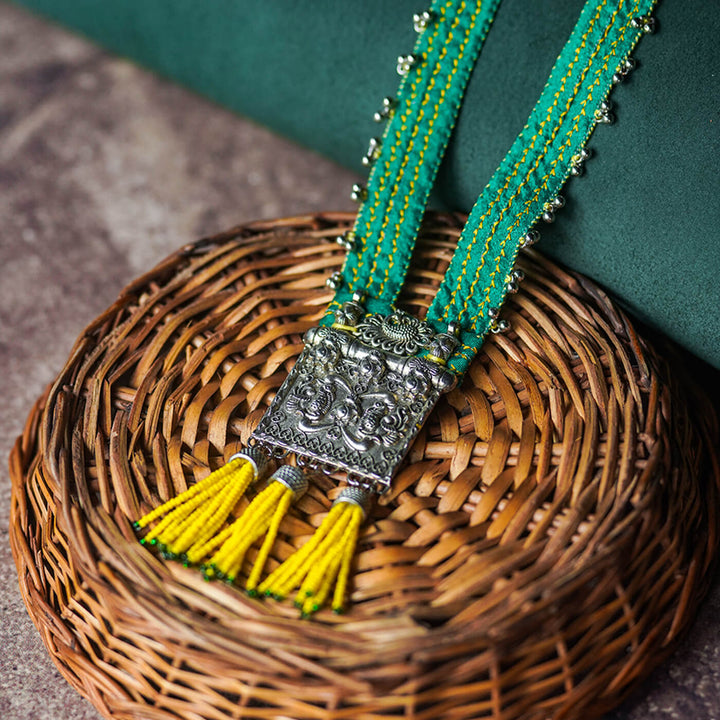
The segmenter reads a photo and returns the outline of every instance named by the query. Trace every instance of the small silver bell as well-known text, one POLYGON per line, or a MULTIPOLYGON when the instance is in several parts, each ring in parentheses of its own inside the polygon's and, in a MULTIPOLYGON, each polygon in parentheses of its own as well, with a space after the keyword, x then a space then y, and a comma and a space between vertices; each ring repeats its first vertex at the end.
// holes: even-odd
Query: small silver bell
POLYGON ((362 159, 362 164, 367 167, 373 164, 380 154, 381 146, 381 140, 378 138, 371 138, 368 149, 365 155, 362 159))
POLYGON ((586 148, 582 148, 579 152, 572 156, 571 161, 570 173, 574 176, 582 175, 584 171, 584 163, 591 155, 591 151, 586 148))
POLYGON ((628 57, 619 64, 613 77, 613 82, 616 84, 625 80, 628 76, 636 67, 636 61, 632 58, 628 57))
POLYGON ((411 54, 399 56, 397 62, 397 73, 401 76, 406 76, 410 71, 418 62, 418 56, 411 54))
POLYGON ((373 118, 375 122, 380 123, 388 119, 393 115, 396 103, 396 101, 391 97, 384 97, 382 103, 382 108, 378 111, 374 113, 373 118))
POLYGON ((611 111, 612 107, 612 103, 608 100, 600 102, 600 106, 594 111, 594 118, 598 123, 611 124, 614 122, 615 118, 611 111))
POLYGON ((358 202, 364 202, 367 198, 367 189, 363 185, 355 183, 352 187, 350 196, 353 201, 358 202))
POLYGON ((353 250, 355 246, 356 240, 354 233, 350 231, 348 231, 336 237, 336 243, 342 247, 349 252, 353 250))
POLYGON ((631 23, 634 28, 638 29, 642 29, 642 31, 649 34, 655 32, 657 26, 655 18, 649 15, 645 15, 643 16, 637 16, 632 19, 631 23))
POLYGON ((490 329, 494 334, 500 334, 505 333, 510 330, 510 323, 504 319, 500 319, 491 326, 490 329))
POLYGON ((286 487, 291 490, 296 498, 301 496, 309 489, 309 482, 304 472, 298 467, 287 465, 283 465, 274 472, 270 479, 279 482, 286 487))
POLYGON ((531 230, 526 233, 521 242, 520 245, 521 248, 527 248, 537 243, 540 239, 540 233, 536 230, 531 230))
POLYGON ((417 13, 413 15, 413 27, 416 33, 420 34, 425 31, 433 19, 433 14, 429 11, 426 10, 421 13, 417 13))

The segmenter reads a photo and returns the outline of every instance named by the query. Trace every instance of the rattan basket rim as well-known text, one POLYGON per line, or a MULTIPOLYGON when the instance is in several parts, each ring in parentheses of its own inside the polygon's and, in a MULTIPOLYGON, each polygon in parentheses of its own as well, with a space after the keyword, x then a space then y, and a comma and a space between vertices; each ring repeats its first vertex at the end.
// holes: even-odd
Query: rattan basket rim
MULTIPOLYGON (((592 717, 613 706, 668 653, 692 618, 717 554, 717 418, 653 347, 598 286, 532 252, 522 258, 527 280, 506 310, 514 331, 491 339, 461 387, 437 410, 363 537, 351 610, 345 617, 322 613, 313 621, 301 621, 291 604, 259 602, 223 585, 198 582, 195 570, 159 560, 135 542, 131 522, 141 509, 204 475, 244 441, 298 352, 303 329, 315 322, 329 298, 323 282, 342 259, 332 239, 353 220, 350 214, 332 213, 253 223, 186 246, 124 289, 117 301, 83 331, 64 369, 32 411, 11 458, 13 489, 11 540, 24 600, 60 670, 106 717, 236 717, 349 718, 592 717)), ((429 213, 403 302, 422 313, 447 262, 460 226, 458 216, 429 213)), ((276 554, 281 558, 318 523, 337 489, 323 480, 290 520, 276 554)))

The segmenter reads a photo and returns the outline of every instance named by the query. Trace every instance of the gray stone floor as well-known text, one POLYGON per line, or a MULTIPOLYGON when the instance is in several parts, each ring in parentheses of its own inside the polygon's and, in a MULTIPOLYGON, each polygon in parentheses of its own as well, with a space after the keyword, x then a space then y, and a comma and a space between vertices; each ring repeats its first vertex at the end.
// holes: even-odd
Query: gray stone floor
MULTIPOLYGON (((347 191, 355 176, 329 162, 148 73, 10 5, 0 2, 0 396, 4 402, 0 418, 0 564, 3 579, 0 583, 0 717, 6 720, 91 720, 99 717, 95 710, 66 684, 51 662, 25 610, 17 588, 15 570, 7 542, 10 492, 6 458, 35 398, 60 369, 78 332, 113 300, 123 285, 185 242, 245 221, 322 210, 351 209, 347 191)), ((720 588, 717 583, 686 643, 623 708, 612 715, 612 720, 720 720, 720 588)))

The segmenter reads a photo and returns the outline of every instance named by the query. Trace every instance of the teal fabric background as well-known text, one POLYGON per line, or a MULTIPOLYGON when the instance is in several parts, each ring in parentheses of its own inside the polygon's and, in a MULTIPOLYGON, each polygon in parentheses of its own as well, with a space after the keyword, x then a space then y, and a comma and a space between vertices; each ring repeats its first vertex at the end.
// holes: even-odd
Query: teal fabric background
MULTIPOLYGON (((604 284, 636 317, 662 330, 702 358, 720 368, 720 240, 720 204, 717 166, 720 154, 720 5, 716 0, 661 0, 657 13, 659 32, 642 40, 635 55, 640 66, 612 95, 618 120, 614 126, 600 126, 589 143, 594 153, 582 178, 570 180, 565 191, 568 202, 554 225, 542 227, 541 250, 604 284)), ((393 94, 398 84, 394 61, 414 44, 411 15, 424 7, 416 0, 349 2, 345 0, 215 0, 211 3, 182 0, 18 0, 22 4, 70 26, 113 51, 129 57, 359 172, 369 137, 379 133, 372 116, 384 95, 393 94)), ((436 200, 448 207, 468 211, 521 128, 582 8, 583 0, 504 0, 473 77, 436 187, 436 200)))

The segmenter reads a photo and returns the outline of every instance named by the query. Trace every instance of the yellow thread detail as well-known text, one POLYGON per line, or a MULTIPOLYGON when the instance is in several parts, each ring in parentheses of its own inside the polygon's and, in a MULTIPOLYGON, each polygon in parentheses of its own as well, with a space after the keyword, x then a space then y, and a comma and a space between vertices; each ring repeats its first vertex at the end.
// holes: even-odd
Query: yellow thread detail
MULTIPOLYGON (((625 35, 630 26, 627 22, 620 30, 620 34, 613 42, 602 60, 602 66, 596 71, 594 80, 587 90, 585 96, 580 102, 580 114, 576 117, 569 130, 565 133, 565 137, 542 180, 535 188, 532 196, 525 201, 524 206, 517 214, 508 229, 501 243, 500 252, 496 258, 496 264, 490 276, 490 281, 484 297, 477 306, 477 310, 471 319, 471 327, 476 328, 478 320, 483 314, 484 310, 490 302, 490 290, 495 287, 495 280, 500 272, 500 259, 506 257, 506 247, 514 230, 529 212, 536 199, 547 186, 550 178, 555 175, 555 170, 564 157, 567 149, 571 146, 573 137, 578 128, 580 118, 586 114, 586 106, 593 98, 593 94, 600 82, 602 75, 607 69, 610 59, 614 57, 615 49, 625 35)), ((577 95, 578 89, 590 69, 586 68, 574 89, 573 96, 569 99, 562 117, 566 116, 577 95)), ((524 187, 538 167, 544 156, 540 156, 528 171, 520 187, 524 187)), ((600 42, 606 38, 619 12, 615 11, 612 16, 612 22, 607 25, 600 42)), ((555 138, 560 128, 558 124, 545 146, 548 147, 555 138)), ((478 271, 467 296, 472 296, 479 277, 478 271)), ((467 299, 458 317, 461 317, 468 310, 467 299)), ((500 213, 500 219, 504 215, 510 204, 519 191, 508 202, 508 206, 500 213)), ((491 230, 489 238, 499 223, 499 218, 491 230)), ((594 129, 594 124, 588 132, 588 136, 594 129)), ((592 57, 596 56, 599 45, 592 57)), ((587 140, 587 135, 583 140, 583 145, 587 140)))
POLYGON ((340 330, 352 333, 357 333, 357 327, 351 326, 346 325, 338 323, 334 323, 331 327, 334 329, 340 330))
MULTIPOLYGON (((473 327, 490 300, 490 289, 495 287, 495 279, 500 271, 500 264, 501 258, 505 257, 505 249, 512 232, 516 228, 523 217, 528 213, 531 206, 540 193, 547 185, 549 179, 571 142, 566 132, 566 139, 558 150, 550 165, 550 171, 543 178, 543 182, 535 188, 533 195, 525 203, 525 207, 516 216, 501 243, 501 250, 496 259, 496 263, 490 276, 490 283, 473 319, 473 327)), ((520 191, 529 181, 532 174, 536 171, 544 157, 544 152, 536 160, 527 172, 519 187, 502 210, 488 236, 491 237, 505 213, 510 209, 511 202, 519 195, 520 191)), ((603 65, 597 73, 594 81, 587 90, 585 99, 580 103, 583 111, 588 101, 592 99, 593 93, 600 81, 602 72, 607 66, 608 59, 612 56, 620 39, 616 39, 603 59, 603 65)), ((562 120, 567 116, 581 86, 589 72, 591 64, 587 64, 574 88, 573 92, 561 114, 562 120)), ((607 36, 618 14, 617 9, 613 14, 610 22, 606 27, 591 57, 595 58, 599 51, 600 46, 607 36)), ((545 145, 547 151, 558 133, 562 123, 557 123, 545 145)), ((478 273, 472 283, 468 296, 472 296, 479 277, 478 273)), ((577 127, 577 117, 570 131, 571 134, 577 127)), ((624 36, 627 26, 621 28, 620 38, 624 36)), ((468 310, 467 298, 461 314, 468 310)), ((548 118, 552 115, 549 108, 548 118)))
MULTIPOLYGON (((464 260, 453 291, 442 318, 446 319, 457 295, 461 290, 461 286, 467 272, 468 264, 472 249, 479 239, 478 235, 483 225, 484 220, 488 217, 501 197, 524 163, 527 156, 539 138, 544 138, 543 129, 551 115, 551 110, 559 103, 559 91, 548 109, 548 114, 542 122, 527 144, 521 157, 516 163, 512 171, 507 177, 504 185, 489 204, 482 216, 475 226, 472 239, 467 249, 464 260)), ((580 44, 577 49, 573 61, 569 63, 566 72, 561 81, 562 89, 569 78, 589 35, 592 31, 602 11, 607 4, 607 0, 605 0, 597 9, 580 44)), ((488 232, 480 267, 476 269, 478 275, 483 266, 488 249, 488 243, 493 233, 488 232)), ((572 101, 577 92, 582 81, 578 81, 574 87, 574 91, 561 118, 566 114, 572 101)), ((529 172, 519 186, 508 204, 524 186, 529 178, 529 172)), ((467 298, 462 309, 457 315, 457 320, 467 311, 467 298)), ((614 18, 620 10, 616 10, 612 18, 614 18)))
MULTIPOLYGON (((382 295, 397 257, 397 243, 399 231, 405 221, 405 214, 415 193, 415 186, 421 171, 425 164, 424 160, 432 133, 447 92, 451 85, 458 68, 457 56, 453 61, 453 68, 447 76, 444 88, 440 87, 439 96, 432 109, 432 113, 422 139, 422 144, 419 151, 419 158, 413 167, 414 172, 409 181, 409 190, 403 194, 403 203, 399 210, 399 219, 393 229, 392 240, 392 247, 386 258, 388 262, 384 270, 383 278, 377 293, 378 297, 382 295)), ((458 10, 454 21, 449 31, 444 45, 441 49, 436 71, 429 79, 421 104, 420 110, 407 149, 403 169, 414 146, 420 125, 420 121, 424 114, 424 106, 429 103, 430 95, 435 86, 443 58, 446 56, 455 31, 460 23, 462 13, 466 11, 466 6, 463 2, 458 10)), ((474 11, 470 16, 468 26, 472 28, 482 7, 482 3, 478 3, 474 11)), ((470 39, 470 34, 466 33, 457 52, 458 57, 462 55, 470 39)), ((394 192, 390 199, 386 221, 383 227, 383 233, 387 224, 387 218, 395 196, 394 192)), ((370 274, 373 275, 377 264, 377 254, 370 274)))
POLYGON ((446 365, 446 360, 442 358, 432 354, 427 354, 424 359, 435 363, 444 366, 446 365))
MULTIPOLYGON (((555 169, 564 155, 565 150, 570 146, 572 137, 578 126, 578 116, 570 129, 565 134, 566 139, 561 146, 556 156, 550 164, 549 171, 542 177, 543 182, 536 188, 532 197, 525 202, 525 207, 515 218, 501 244, 501 252, 491 276, 491 282, 485 295, 472 319, 472 326, 476 327, 478 319, 489 302, 489 289, 494 286, 494 279, 500 271, 499 266, 500 257, 505 257, 505 248, 513 229, 517 227, 521 219, 529 212, 530 206, 537 196, 547 185, 549 178, 555 174, 555 169)), ((598 85, 602 74, 607 68, 609 60, 613 57, 615 49, 627 32, 629 25, 627 21, 620 28, 620 35, 612 44, 609 50, 603 58, 603 64, 600 70, 596 72, 595 80, 588 89, 585 97, 581 102, 581 116, 585 114, 585 108, 587 104, 593 98, 593 92, 598 85)), ((500 220, 509 208, 510 203, 527 183, 544 157, 544 153, 538 157, 533 165, 528 171, 513 196, 508 200, 507 205, 500 213, 500 220)), ((589 64, 584 70, 574 87, 571 95, 567 100, 565 107, 561 114, 561 119, 566 116, 577 96, 580 87, 585 80, 590 68, 589 64)), ((597 54, 601 44, 609 32, 619 14, 619 8, 614 11, 592 56, 594 58, 597 54)), ((545 144, 546 151, 554 140, 560 129, 562 123, 558 123, 545 144)), ((465 297, 471 297, 479 277, 479 268, 470 290, 465 297)), ((462 317, 468 309, 467 298, 458 316, 462 317)), ((490 238, 499 221, 497 221, 486 236, 490 238)), ((558 95, 548 111, 548 116, 551 114, 549 110, 557 104, 558 95)), ((580 47, 584 47, 589 30, 588 30, 580 47)), ((522 159, 516 166, 516 171, 525 158, 525 154, 522 159)), ((475 234, 474 243, 481 225, 478 225, 475 234)), ((627 19, 631 18, 634 13, 629 13, 627 19)), ((458 281, 456 292, 460 287, 460 282, 458 281)), ((594 125, 589 131, 588 135, 593 131, 594 125)), ((534 144, 537 134, 532 139, 534 144)), ((498 193, 497 200, 502 193, 498 193)), ((506 183, 506 188, 509 181, 509 177, 506 183)), ((583 142, 587 140, 586 136, 583 142)))
MULTIPOLYGON (((389 169, 395 163, 403 142, 408 120, 413 108, 413 102, 417 96, 417 85, 421 75, 417 73, 411 73, 402 77, 397 96, 402 97, 405 83, 410 82, 409 97, 401 113, 396 116, 401 128, 395 132, 395 137, 391 145, 387 141, 394 123, 387 123, 383 137, 383 147, 389 145, 388 159, 383 164, 377 163, 372 167, 368 182, 368 187, 373 186, 373 177, 380 172, 377 190, 373 192, 374 202, 369 207, 370 218, 365 224, 367 229, 373 226, 378 216, 378 212, 384 200, 394 195, 394 190, 385 191, 389 169)), ((359 211, 353 230, 361 237, 361 247, 356 266, 352 269, 353 277, 351 284, 351 289, 358 285, 360 271, 372 260, 375 264, 381 247, 382 227, 376 241, 374 258, 366 258, 369 238, 367 232, 360 232, 359 223, 361 216, 359 211)), ((425 41, 427 42, 426 53, 429 54, 439 34, 448 8, 452 3, 450 2, 440 9, 440 15, 430 34, 424 33, 420 38, 414 51, 422 55, 420 48, 425 41)), ((382 214, 387 217, 388 207, 382 214)), ((397 172, 394 176, 394 182, 398 177, 397 172)))
MULTIPOLYGON (((383 247, 385 236, 388 229, 390 215, 397 195, 404 196, 404 203, 400 210, 401 217, 400 225, 404 216, 405 211, 413 195, 412 190, 405 193, 396 192, 402 179, 402 174, 410 158, 422 120, 425 115, 425 108, 431 91, 442 68, 439 62, 435 66, 433 73, 428 80, 413 128, 405 152, 401 166, 397 172, 394 190, 389 195, 382 226, 378 234, 376 250, 369 273, 372 279, 378 267, 378 260, 381 258, 387 261, 378 295, 382 294, 386 282, 393 266, 397 248, 397 232, 393 233, 391 241, 392 251, 385 253, 383 247)), ((411 189, 414 188, 415 181, 423 164, 423 159, 435 121, 439 113, 439 100, 432 109, 432 115, 425 133, 420 151, 420 157, 414 168, 415 174, 410 180, 411 189)), ((444 57, 466 6, 464 1, 459 8, 442 47, 440 57, 444 57)), ((454 73, 450 72, 445 86, 450 85, 454 73)), ((417 88, 414 84, 411 102, 416 96, 417 88)), ((467 44, 470 36, 466 36, 462 48, 467 44)), ((476 13, 480 11, 480 5, 477 6, 476 13)))

